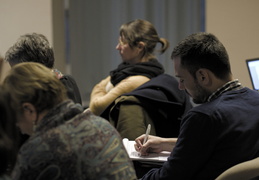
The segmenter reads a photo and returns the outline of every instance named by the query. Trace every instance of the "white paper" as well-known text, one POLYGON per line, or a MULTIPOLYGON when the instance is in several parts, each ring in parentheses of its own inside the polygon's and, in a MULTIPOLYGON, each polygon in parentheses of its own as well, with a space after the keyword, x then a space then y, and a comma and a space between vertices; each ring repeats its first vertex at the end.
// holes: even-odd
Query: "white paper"
POLYGON ((171 152, 165 151, 163 151, 159 153, 151 153, 147 156, 140 156, 140 154, 136 151, 134 146, 135 142, 136 141, 130 141, 126 138, 124 138, 123 141, 123 143, 127 151, 130 158, 130 159, 134 160, 147 161, 158 161, 163 162, 167 161, 167 159, 170 155, 171 152))

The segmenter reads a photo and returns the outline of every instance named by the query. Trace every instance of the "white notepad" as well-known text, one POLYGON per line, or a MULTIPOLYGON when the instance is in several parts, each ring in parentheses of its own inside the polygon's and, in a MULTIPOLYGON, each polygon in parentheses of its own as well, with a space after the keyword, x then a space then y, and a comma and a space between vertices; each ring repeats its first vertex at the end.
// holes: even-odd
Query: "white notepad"
POLYGON ((123 143, 127 151, 130 158, 130 159, 134 160, 143 161, 148 161, 163 162, 167 161, 167 159, 170 155, 171 152, 165 151, 163 151, 159 153, 151 153, 147 156, 140 156, 140 154, 136 151, 134 146, 135 142, 136 141, 130 141, 126 138, 124 138, 123 141, 123 143))

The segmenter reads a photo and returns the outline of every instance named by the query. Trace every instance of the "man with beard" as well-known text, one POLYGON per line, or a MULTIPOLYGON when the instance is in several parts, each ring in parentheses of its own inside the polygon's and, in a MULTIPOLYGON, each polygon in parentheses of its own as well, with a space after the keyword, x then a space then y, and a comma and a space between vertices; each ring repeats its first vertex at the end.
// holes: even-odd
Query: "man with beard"
POLYGON ((191 108, 182 121, 180 132, 178 139, 174 138, 164 138, 148 135, 148 141, 144 143, 144 135, 137 138, 135 147, 142 155, 146 155, 151 152, 159 152, 165 150, 172 151, 171 155, 161 168, 153 169, 143 176, 141 180, 152 179, 150 180, 167 179, 172 179, 177 180, 181 179, 188 180, 204 179, 208 180, 217 178, 220 174, 229 168, 239 163, 250 160, 259 156, 259 140, 258 136, 259 126, 259 96, 258 92, 242 86, 240 82, 232 77, 231 69, 227 52, 222 43, 212 34, 203 32, 190 35, 178 44, 174 49, 172 53, 172 59, 174 62, 175 76, 179 78, 179 89, 184 90, 192 97, 194 102, 201 105, 191 108))

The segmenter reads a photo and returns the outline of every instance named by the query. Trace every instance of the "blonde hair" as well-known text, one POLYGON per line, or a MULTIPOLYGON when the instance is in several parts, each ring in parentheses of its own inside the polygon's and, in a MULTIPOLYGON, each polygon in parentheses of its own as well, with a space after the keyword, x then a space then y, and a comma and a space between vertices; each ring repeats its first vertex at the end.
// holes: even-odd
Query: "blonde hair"
POLYGON ((22 103, 27 102, 33 104, 39 113, 45 110, 53 108, 56 105, 60 103, 67 98, 65 86, 62 83, 50 69, 41 64, 32 62, 25 62, 16 65, 10 70, 3 83, 4 87, 8 90, 11 96, 11 106, 20 112, 22 112, 22 103))

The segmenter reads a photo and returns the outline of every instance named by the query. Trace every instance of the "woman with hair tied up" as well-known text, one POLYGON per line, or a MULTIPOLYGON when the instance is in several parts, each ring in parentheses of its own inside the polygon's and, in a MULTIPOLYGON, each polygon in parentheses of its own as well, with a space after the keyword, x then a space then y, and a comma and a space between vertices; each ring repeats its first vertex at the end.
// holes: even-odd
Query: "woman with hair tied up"
POLYGON ((149 22, 141 19, 137 19, 122 25, 120 28, 118 45, 116 47, 120 54, 122 59, 122 63, 118 65, 116 69, 111 71, 109 76, 96 85, 93 89, 91 94, 89 107, 92 112, 97 115, 101 115, 106 118, 104 111, 109 110, 108 106, 118 97, 123 94, 130 92, 151 79, 159 75, 164 73, 164 68, 158 61, 154 53, 157 44, 160 43, 162 48, 158 51, 162 54, 167 50, 169 46, 169 42, 165 39, 159 37, 157 32, 153 25, 149 22))
POLYGON ((12 179, 16 180, 32 180, 39 179, 57 180, 74 179, 81 180, 112 179, 116 180, 123 179, 127 180, 136 179, 136 175, 132 164, 122 143, 121 138, 116 130, 106 120, 94 115, 88 110, 84 111, 83 107, 79 104, 67 98, 66 89, 62 83, 50 69, 41 64, 32 62, 25 62, 14 66, 6 77, 3 83, 4 88, 9 92, 11 108, 15 113, 16 120, 15 124, 20 128, 22 132, 31 136, 22 146, 19 151, 17 160, 12 175, 12 179))

